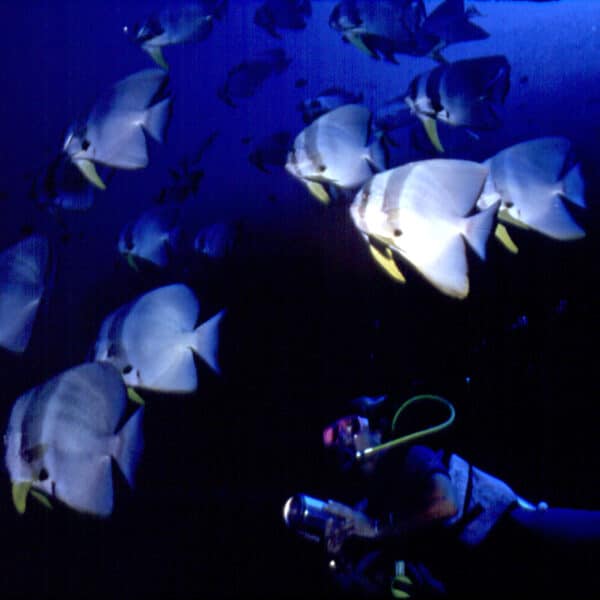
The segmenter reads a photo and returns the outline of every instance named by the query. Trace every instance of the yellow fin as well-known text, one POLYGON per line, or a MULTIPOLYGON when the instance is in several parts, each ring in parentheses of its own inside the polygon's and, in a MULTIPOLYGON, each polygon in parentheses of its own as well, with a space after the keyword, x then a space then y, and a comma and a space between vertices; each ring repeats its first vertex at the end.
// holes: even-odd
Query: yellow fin
POLYGON ((92 161, 85 159, 77 160, 74 161, 76 165, 84 176, 89 182, 97 187, 102 190, 106 190, 106 186, 98 174, 95 165, 92 161))
POLYGON ((42 505, 48 509, 53 509, 53 507, 50 501, 47 496, 41 493, 34 489, 32 489, 31 492, 32 497, 39 501, 42 505))
POLYGON ((317 182, 311 181, 306 181, 306 185, 311 194, 321 202, 326 205, 330 203, 330 197, 325 188, 322 184, 317 182))
POLYGON ((434 147, 441 153, 445 151, 440 141, 437 129, 437 122, 434 118, 423 116, 419 116, 423 124, 428 137, 434 147))
POLYGON ((502 221, 509 224, 522 229, 529 229, 529 226, 527 224, 512 216, 509 210, 501 208, 498 213, 498 218, 502 221))
POLYGON ((159 67, 163 68, 165 70, 169 70, 169 66, 165 60, 160 46, 152 46, 146 49, 148 53, 159 67))
POLYGON ((517 254, 519 249, 511 238, 506 228, 503 224, 499 223, 495 229, 495 236, 510 253, 517 254))
POLYGON ((143 399, 137 392, 134 388, 128 386, 127 389, 127 395, 129 399, 133 402, 141 405, 145 405, 145 401, 143 399))
POLYGON ((402 283, 406 283, 406 279, 394 261, 392 253, 390 249, 386 248, 384 252, 369 242, 369 248, 372 256, 379 266, 394 280, 402 283))
POLYGON ((13 503, 16 509, 19 514, 24 514, 26 508, 26 504, 27 496, 30 490, 32 485, 32 481, 20 481, 22 482, 12 483, 12 497, 13 503))

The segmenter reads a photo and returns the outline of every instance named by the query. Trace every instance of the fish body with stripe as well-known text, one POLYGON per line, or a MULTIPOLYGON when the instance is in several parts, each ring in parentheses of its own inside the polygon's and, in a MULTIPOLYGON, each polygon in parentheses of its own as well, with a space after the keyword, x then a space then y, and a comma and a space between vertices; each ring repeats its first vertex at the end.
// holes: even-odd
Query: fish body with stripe
POLYGON ((150 209, 141 214, 138 218, 124 226, 120 233, 118 244, 119 251, 122 255, 134 269, 140 269, 136 262, 149 263, 161 269, 168 267, 171 261, 178 253, 181 228, 179 224, 180 206, 172 204, 165 204, 150 209))
POLYGON ((150 291, 118 309, 106 317, 102 323, 94 350, 94 360, 106 361, 118 368, 127 385, 142 389, 173 393, 190 393, 196 391, 199 383, 194 357, 198 356, 215 372, 220 372, 218 360, 219 325, 225 311, 221 311, 209 319, 198 324, 200 305, 193 291, 185 284, 171 284, 150 291))
POLYGON ((5 461, 13 487, 13 497, 18 512, 24 512, 27 494, 32 490, 37 490, 52 498, 56 498, 75 510, 99 516, 107 516, 112 513, 114 502, 113 494, 112 459, 116 461, 131 486, 134 482, 134 476, 143 448, 142 421, 143 409, 139 408, 120 426, 128 405, 127 390, 117 369, 106 363, 84 363, 66 371, 20 396, 13 405, 5 437, 6 450, 5 461))
POLYGON ((464 127, 474 130, 492 130, 501 127, 503 105, 510 87, 510 65, 505 56, 498 55, 467 59, 439 66, 414 78, 410 84, 404 100, 411 112, 421 120, 433 144, 440 151, 444 151, 437 132, 437 121, 456 127, 464 127))
POLYGON ((278 29, 294 30, 298 31, 306 28, 306 19, 312 15, 312 8, 310 0, 265 0, 256 10, 254 14, 254 23, 258 26, 262 28, 274 38, 281 39, 278 29))
POLYGON ((563 137, 542 137, 519 143, 503 150, 483 163, 490 170, 484 191, 477 204, 479 209, 484 210, 500 196, 501 201, 498 214, 499 221, 515 226, 536 231, 541 234, 557 240, 576 240, 585 236, 585 232, 569 212, 564 203, 565 199, 580 208, 585 208, 585 185, 579 163, 569 140, 563 137))
POLYGON ((440 291, 451 297, 462 299, 469 294, 468 268, 465 240, 481 259, 485 258, 487 240, 495 220, 497 203, 480 213, 472 214, 488 175, 488 169, 479 163, 461 160, 433 159, 410 163, 375 175, 358 191, 350 208, 351 217, 369 245, 375 258, 393 277, 395 272, 390 252, 412 265, 421 275, 440 291))
POLYGON ((237 64, 229 70, 225 82, 217 89, 217 96, 225 103, 233 108, 237 107, 236 100, 250 98, 256 93, 269 77, 283 72, 289 65, 292 59, 287 56, 283 48, 274 48, 262 52, 256 56, 237 64))
POLYGON ((331 28, 341 33, 343 40, 350 43, 369 56, 376 59, 383 57, 388 62, 397 63, 395 54, 414 54, 417 49, 417 34, 426 17, 426 10, 422 0, 382 0, 375 2, 371 0, 344 0, 335 5, 329 17, 329 24, 331 28))
POLYGON ((33 234, 6 249, 0 253, 0 346, 14 353, 23 353, 29 344, 38 310, 44 295, 51 284, 53 267, 49 241, 44 235, 33 234))
POLYGON ((302 114, 303 122, 308 125, 325 113, 346 104, 362 104, 364 97, 362 93, 355 94, 338 87, 331 87, 322 91, 315 97, 307 99, 301 102, 298 107, 302 114))
POLYGON ((326 204, 329 200, 329 195, 324 186, 330 186, 344 190, 353 190, 358 188, 374 173, 384 169, 387 161, 385 146, 379 138, 370 144, 371 130, 371 113, 367 107, 356 104, 348 104, 328 112, 317 119, 298 134, 288 155, 286 169, 289 173, 305 183, 313 195, 326 204))
POLYGON ((106 187, 98 174, 95 164, 98 163, 120 169, 138 169, 146 167, 148 163, 148 155, 146 133, 159 142, 163 141, 170 120, 172 98, 167 89, 168 79, 161 69, 146 69, 133 74, 119 81, 100 97, 85 118, 76 120, 69 129, 63 145, 63 150, 89 181, 101 189, 106 187))
POLYGON ((167 46, 203 41, 209 36, 213 29, 214 18, 221 18, 227 7, 227 2, 211 0, 185 3, 178 6, 169 6, 150 15, 140 23, 124 27, 123 31, 154 60, 156 64, 165 70, 169 68, 164 58, 162 49, 167 46))

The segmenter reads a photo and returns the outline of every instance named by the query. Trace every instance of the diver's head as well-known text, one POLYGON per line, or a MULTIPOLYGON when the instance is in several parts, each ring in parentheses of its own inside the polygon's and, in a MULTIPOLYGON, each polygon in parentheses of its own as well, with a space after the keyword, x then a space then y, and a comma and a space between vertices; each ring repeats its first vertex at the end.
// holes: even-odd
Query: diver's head
MULTIPOLYGON (((326 448, 332 450, 335 454, 339 468, 343 471, 349 471, 357 462, 357 456, 366 449, 381 444, 382 436, 381 432, 371 428, 369 421, 366 417, 359 415, 350 415, 338 419, 323 430, 323 442, 326 448)), ((373 468, 375 457, 360 461, 361 470, 368 473, 373 468)))

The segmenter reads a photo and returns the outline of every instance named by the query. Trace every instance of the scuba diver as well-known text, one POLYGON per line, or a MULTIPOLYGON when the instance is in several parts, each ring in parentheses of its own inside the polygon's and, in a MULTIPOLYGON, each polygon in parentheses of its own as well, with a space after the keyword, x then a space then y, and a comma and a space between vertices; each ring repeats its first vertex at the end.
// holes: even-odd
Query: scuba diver
POLYGON ((454 420, 455 414, 453 405, 440 396, 422 395, 411 398, 400 407, 391 421, 367 415, 386 400, 359 399, 360 413, 340 418, 323 430, 323 441, 326 449, 335 456, 339 468, 359 491, 360 501, 354 505, 298 494, 289 498, 284 507, 284 518, 288 526, 304 537, 322 543, 336 587, 344 597, 409 598, 469 597, 538 597, 544 593, 562 593, 583 598, 597 592, 599 580, 595 565, 600 551, 600 511, 550 507, 544 502, 534 505, 518 495, 506 483, 471 464, 458 455, 415 443, 422 438, 447 428, 454 420), (448 417, 438 424, 400 437, 394 435, 400 417, 408 406, 425 401, 438 403, 448 411, 448 417))

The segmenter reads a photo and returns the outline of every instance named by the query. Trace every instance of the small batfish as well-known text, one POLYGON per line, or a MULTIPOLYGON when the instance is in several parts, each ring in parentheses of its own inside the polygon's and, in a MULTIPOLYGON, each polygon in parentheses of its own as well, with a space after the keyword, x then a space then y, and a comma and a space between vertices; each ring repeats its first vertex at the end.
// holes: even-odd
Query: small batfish
POLYGON ((469 217, 483 188, 488 172, 487 168, 475 162, 456 160, 433 159, 414 162, 375 175, 358 191, 350 209, 352 219, 369 244, 372 255, 389 275, 400 281, 404 279, 393 259, 392 252, 407 261, 435 287, 449 296, 463 299, 469 294, 465 239, 481 259, 485 258, 486 243, 495 220, 498 203, 481 212, 469 217))
POLYGON ((118 368, 127 384, 133 387, 165 392, 182 393, 194 392, 198 385, 194 354, 203 359, 215 372, 219 372, 218 357, 219 324, 224 310, 197 326, 200 309, 199 302, 190 288, 182 284, 174 284, 152 290, 112 313, 103 321, 95 347, 95 359, 110 362, 118 368))
POLYGON ((440 62, 446 62, 439 52, 449 45, 461 42, 480 40, 488 38, 490 34, 469 20, 475 16, 481 16, 475 7, 470 7, 465 11, 464 0, 443 0, 428 16, 422 24, 417 34, 419 54, 427 54, 440 62))
POLYGON ((118 244, 119 251, 134 270, 139 270, 138 261, 146 261, 159 268, 164 268, 168 266, 173 256, 177 254, 181 230, 179 224, 180 209, 177 205, 168 204, 147 210, 135 221, 126 225, 121 231, 118 244))
POLYGON ((241 223, 237 222, 216 222, 200 229, 197 233, 194 240, 194 251, 199 255, 205 258, 215 261, 220 261, 228 259, 234 254, 240 240, 242 229, 241 223))
POLYGON ((63 150, 89 181, 101 189, 106 189, 96 170, 95 162, 121 169, 137 169, 145 167, 149 161, 144 131, 157 141, 161 143, 170 119, 171 98, 166 89, 169 80, 161 69, 148 69, 136 73, 118 82, 97 101, 88 116, 71 126, 65 139, 63 150))
POLYGON ((24 352, 30 340, 36 315, 44 293, 49 285, 52 272, 49 241, 44 236, 33 234, 0 253, 0 346, 16 353, 24 352))
MULTIPOLYGON (((501 221, 524 228, 529 228, 552 238, 560 240, 572 240, 584 237, 586 233, 574 220, 563 203, 563 198, 582 208, 586 206, 584 195, 584 184, 579 164, 574 160, 570 141, 561 137, 544 137, 517 144, 505 149, 483 163, 490 169, 484 192, 477 203, 478 209, 485 209, 500 198, 498 217, 501 221)), ((516 248, 510 241, 505 246, 514 252, 516 248)), ((503 229, 496 232, 502 242, 503 229)))
POLYGON ((166 46, 191 42, 200 42, 206 39, 212 31, 214 18, 221 18, 227 6, 227 1, 204 1, 192 2, 173 7, 168 7, 151 15, 140 24, 136 24, 131 27, 126 26, 122 29, 132 40, 151 56, 158 66, 166 70, 169 68, 161 50, 166 46))
POLYGON ((510 65, 504 56, 496 55, 471 59, 459 60, 446 65, 441 65, 428 72, 415 77, 410 84, 404 100, 410 109, 422 122, 432 143, 442 153, 444 151, 437 132, 437 120, 452 126, 466 127, 475 130, 494 130, 502 125, 500 113, 510 86, 510 65))
POLYGON ((285 167, 288 152, 290 148, 291 134, 287 131, 279 131, 264 138, 255 144, 248 156, 249 161, 257 168, 265 173, 269 173, 267 165, 279 167, 285 167))
POLYGON ((310 17, 312 13, 312 9, 310 0, 265 0, 256 10, 254 16, 254 23, 262 28, 270 34, 273 38, 281 39, 281 36, 276 29, 299 30, 305 29, 306 25, 305 18, 310 17))
POLYGON ((286 57, 284 49, 279 48, 266 51, 254 59, 243 61, 229 70, 225 83, 218 90, 218 97, 231 107, 236 107, 235 99, 252 97, 268 78, 273 75, 282 73, 290 65, 291 59, 286 57))
POLYGON ((334 109, 347 104, 360 104, 363 100, 363 93, 354 94, 341 88, 333 87, 323 90, 318 96, 306 100, 300 103, 298 108, 301 112, 304 123, 309 124, 322 115, 334 109))
POLYGON ((198 149, 189 155, 185 155, 179 162, 178 166, 169 169, 171 180, 170 184, 162 189, 159 198, 159 203, 163 203, 167 201, 173 201, 179 203, 183 203, 188 197, 197 195, 201 181, 203 180, 205 173, 201 163, 206 152, 213 146, 214 142, 218 136, 218 131, 213 131, 206 138, 202 140, 198 149))
POLYGON ((371 113, 364 105, 348 104, 328 112, 317 119, 297 135, 287 160, 286 168, 289 173, 303 182, 317 199, 325 203, 329 202, 330 196, 324 186, 331 186, 342 189, 355 189, 361 186, 373 173, 384 169, 386 162, 385 148, 379 138, 369 146, 371 113))
POLYGON ((6 450, 5 460, 13 487, 13 499, 19 512, 24 512, 27 494, 31 490, 38 490, 61 501, 75 510, 100 516, 111 515, 113 508, 112 458, 116 461, 130 485, 133 485, 134 474, 142 451, 142 421, 143 409, 139 408, 119 430, 128 405, 127 391, 119 372, 111 364, 86 363, 67 370, 19 397, 13 406, 5 438, 6 450))
POLYGON ((67 156, 61 153, 38 173, 33 177, 28 197, 40 206, 51 209, 60 208, 65 210, 82 211, 92 207, 94 200, 94 188, 67 156))
POLYGON ((389 62, 397 63, 395 54, 415 54, 418 50, 417 35, 426 17, 426 11, 423 0, 344 0, 334 6, 329 18, 330 27, 342 33, 342 38, 373 58, 378 59, 382 57, 389 62))

